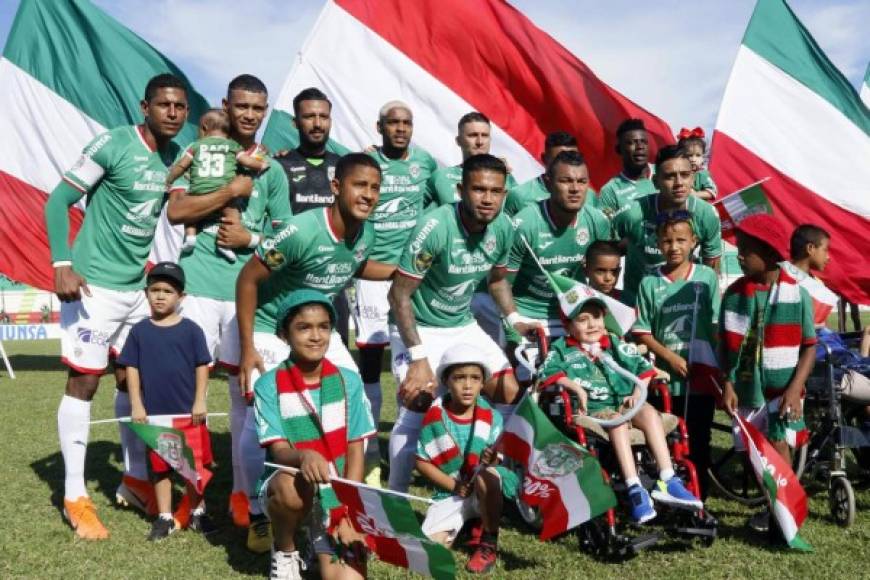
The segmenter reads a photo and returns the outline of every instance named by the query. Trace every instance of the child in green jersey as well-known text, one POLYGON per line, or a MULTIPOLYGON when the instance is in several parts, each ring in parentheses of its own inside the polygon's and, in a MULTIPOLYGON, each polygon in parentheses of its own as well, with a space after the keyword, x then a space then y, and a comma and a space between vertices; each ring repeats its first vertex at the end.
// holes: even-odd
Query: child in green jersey
POLYGON ((710 174, 704 167, 704 161, 706 150, 705 133, 701 127, 690 129, 684 128, 677 134, 678 146, 686 150, 694 176, 693 194, 703 200, 712 202, 717 196, 717 188, 710 174))
MULTIPOLYGON (((177 180, 189 170, 189 195, 203 195, 215 192, 233 179, 240 167, 255 173, 265 171, 270 166, 264 150, 259 146, 255 146, 252 151, 246 151, 236 141, 229 138, 230 124, 228 115, 221 109, 209 109, 200 119, 198 140, 190 145, 170 169, 167 178, 167 189, 177 180)), ((186 253, 194 250, 198 224, 185 224, 185 230, 182 251, 186 253)), ((222 208, 222 217, 239 222, 244 206, 240 199, 222 208)), ((234 250, 218 246, 217 251, 232 263, 237 259, 234 250)))

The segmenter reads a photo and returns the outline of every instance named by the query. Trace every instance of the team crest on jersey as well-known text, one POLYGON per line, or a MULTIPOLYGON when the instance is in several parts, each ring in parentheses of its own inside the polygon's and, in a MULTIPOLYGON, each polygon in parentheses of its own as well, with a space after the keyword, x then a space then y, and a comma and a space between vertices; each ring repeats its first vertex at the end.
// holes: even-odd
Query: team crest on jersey
POLYGON ((553 479, 574 473, 583 466, 584 459, 582 451, 573 445, 566 443, 549 444, 542 450, 530 468, 531 474, 540 479, 553 479))
POLYGON ((485 253, 490 254, 496 249, 497 240, 493 237, 490 237, 485 240, 483 247, 485 253))
POLYGON ((414 265, 418 272, 424 272, 428 270, 432 263, 433 259, 433 255, 426 251, 422 251, 416 255, 414 265))
POLYGON ((639 356, 637 348, 634 344, 630 343, 621 343, 618 348, 621 353, 626 356, 639 356))
POLYGON ((414 162, 409 165, 409 173, 411 177, 415 179, 419 177, 420 173, 420 168, 419 163, 415 162, 414 162))
POLYGON ((360 262, 364 259, 364 256, 368 246, 364 243, 358 247, 354 253, 354 257, 355 261, 360 262))
POLYGON ((269 268, 274 270, 282 265, 285 261, 285 257, 277 248, 273 248, 266 251, 263 259, 265 263, 269 268))
POLYGON ((578 228, 575 239, 576 243, 580 245, 585 245, 589 242, 590 236, 588 228, 584 227, 580 227, 582 228, 578 228))
POLYGON ((332 166, 327 168, 327 174, 328 180, 332 181, 335 177, 335 168, 336 167, 332 166))

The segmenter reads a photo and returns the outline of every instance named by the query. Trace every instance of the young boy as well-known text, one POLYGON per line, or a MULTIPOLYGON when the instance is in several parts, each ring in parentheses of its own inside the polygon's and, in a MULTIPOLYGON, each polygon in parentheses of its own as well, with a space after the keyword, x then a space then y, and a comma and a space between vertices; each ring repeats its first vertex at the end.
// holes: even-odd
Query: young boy
MULTIPOLYGON (((248 152, 234 140, 229 138, 230 122, 227 113, 221 109, 210 109, 200 119, 198 140, 192 143, 170 169, 167 176, 167 188, 189 170, 190 187, 188 191, 189 195, 203 195, 215 192, 235 177, 239 168, 244 168, 256 174, 268 169, 269 163, 265 156, 265 151, 258 145, 248 152)), ((185 233, 182 245, 182 252, 187 253, 194 250, 198 224, 185 224, 185 233)), ((239 221, 242 209, 239 202, 223 207, 222 217, 239 221)), ((217 251, 232 263, 237 259, 234 250, 218 246, 217 251)))
MULTIPOLYGON (((541 370, 542 386, 558 385, 575 393, 579 399, 578 412, 602 419, 612 418, 635 405, 638 394, 636 385, 609 366, 604 359, 608 358, 646 383, 656 374, 648 362, 639 355, 635 346, 624 342, 613 332, 609 332, 605 320, 607 310, 604 302, 595 297, 580 298, 570 312, 565 312, 568 336, 554 342, 541 370)), ((667 446, 660 416, 654 408, 644 402, 643 408, 632 418, 631 425, 643 431, 649 448, 659 468, 659 480, 651 496, 663 504, 700 510, 702 502, 686 489, 680 478, 675 474, 667 446)), ((607 430, 623 476, 631 503, 631 517, 637 523, 643 523, 657 516, 649 495, 640 482, 630 444, 628 422, 607 430)))
POLYGON ((450 546, 466 520, 478 517, 482 518, 483 530, 475 552, 465 568, 471 573, 486 573, 495 566, 497 559, 497 545, 503 498, 515 499, 519 481, 515 473, 506 468, 494 465, 499 462, 493 448, 503 428, 502 416, 479 396, 484 383, 490 377, 486 365, 473 354, 478 350, 474 345, 458 344, 445 351, 435 376, 447 387, 447 393, 435 401, 425 415, 417 447, 416 467, 419 472, 440 489, 434 499, 439 500, 453 495, 467 499, 473 492, 473 500, 465 502, 461 513, 449 521, 433 523, 424 522, 424 529, 435 540, 450 546))
POLYGON ((590 245, 585 254, 584 268, 588 283, 592 288, 617 300, 621 300, 621 290, 615 288, 621 272, 621 262, 622 254, 616 242, 603 240, 597 240, 590 245))
POLYGON ((692 194, 701 199, 710 202, 716 198, 717 188, 708 170, 704 169, 704 161, 706 150, 705 134, 702 128, 697 127, 691 130, 683 127, 677 136, 678 145, 686 150, 694 176, 693 189, 692 194))
POLYGON ((267 372, 254 385, 254 412, 260 444, 267 449, 268 461, 297 468, 298 474, 267 468, 257 484, 258 498, 271 521, 274 537, 271 578, 290 579, 300 578, 300 567, 304 564, 295 546, 295 535, 301 524, 306 523, 323 578, 364 579, 367 571, 360 537, 353 529, 346 517, 340 517, 333 536, 326 532, 326 523, 334 515, 331 510, 342 507, 329 485, 330 477, 337 476, 361 482, 363 478, 365 440, 377 434, 360 377, 353 371, 335 366, 326 357, 336 318, 335 309, 327 296, 315 290, 301 289, 291 293, 280 302, 277 311, 277 334, 289 344, 290 356, 277 367, 267 372))
MULTIPOLYGON (((802 415, 802 398, 806 380, 814 365, 816 337, 813 322, 813 308, 810 296, 780 265, 788 251, 789 237, 782 223, 772 215, 758 214, 746 218, 736 225, 738 260, 745 275, 728 287, 722 299, 720 325, 720 349, 725 379, 723 402, 725 408, 756 424, 786 461, 791 461, 786 431, 806 429, 802 415)), ((759 531, 766 530, 768 515, 766 510, 750 519, 750 526, 759 531)))
MULTIPOLYGON (((185 275, 182 269, 172 262, 160 262, 147 275, 146 294, 152 316, 134 325, 118 360, 119 364, 127 367, 127 383, 131 405, 131 420, 138 423, 148 423, 148 415, 190 415, 190 419, 179 427, 177 419, 173 426, 182 430, 198 464, 209 465, 212 461, 211 445, 206 423, 206 395, 210 358, 203 331, 197 324, 179 315, 177 309, 184 296, 185 275)), ((148 539, 154 541, 164 539, 176 530, 177 526, 171 510, 172 483, 170 476, 172 469, 155 451, 149 449, 149 455, 157 506, 159 514, 153 523, 148 539)), ((189 528, 207 535, 217 530, 206 515, 203 498, 189 482, 187 492, 192 510, 189 528)))
POLYGON ((656 365, 670 375, 669 389, 673 398, 674 412, 680 416, 687 409, 686 421, 691 445, 691 458, 697 469, 702 499, 706 498, 707 469, 710 463, 710 433, 715 407, 716 388, 710 378, 715 378, 721 384, 714 347, 720 300, 717 274, 711 268, 693 262, 691 258, 698 239, 693 230, 691 216, 686 212, 660 213, 657 228, 658 247, 666 261, 655 274, 645 276, 640 283, 636 308, 637 318, 631 330, 637 341, 656 356, 656 365), (687 393, 691 381, 692 397, 687 393))

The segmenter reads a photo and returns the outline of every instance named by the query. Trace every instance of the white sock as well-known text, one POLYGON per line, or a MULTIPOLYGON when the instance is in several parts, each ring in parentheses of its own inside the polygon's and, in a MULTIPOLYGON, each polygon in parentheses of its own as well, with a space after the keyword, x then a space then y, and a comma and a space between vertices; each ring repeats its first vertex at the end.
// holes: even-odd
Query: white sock
POLYGON ((510 404, 499 404, 497 403, 493 405, 502 417, 503 421, 503 425, 507 425, 508 421, 513 415, 516 409, 516 405, 510 404))
POLYGON ((260 447, 254 418, 253 407, 246 407, 246 415, 239 443, 239 449, 242 462, 243 486, 249 497, 249 512, 255 516, 263 513, 257 497, 253 495, 256 484, 264 470, 265 450, 260 447))
POLYGON ((233 478, 232 492, 244 491, 247 495, 247 491, 244 484, 243 463, 241 456, 240 444, 241 434, 244 426, 247 406, 245 398, 239 391, 239 379, 238 375, 230 375, 228 379, 231 405, 230 412, 231 451, 233 478))
POLYGON ((626 479, 625 483, 627 488, 633 487, 635 485, 640 485, 640 481, 639 477, 636 476, 631 478, 626 479))
POLYGON ((659 477, 661 481, 666 482, 675 476, 675 471, 671 468, 665 469, 660 470, 659 477))
POLYGON ((205 509, 202 505, 192 510, 191 515, 194 516, 200 516, 204 514, 205 514, 205 509))
MULTIPOLYGON (((143 441, 130 430, 128 426, 123 423, 118 423, 125 475, 141 480, 148 480, 147 459, 147 450, 143 441)), ((131 413, 131 406, 129 393, 115 389, 115 417, 128 417, 131 413)))
POLYGON ((424 414, 412 411, 400 406, 398 415, 389 439, 389 454, 390 462, 389 489, 402 492, 406 492, 409 487, 415 465, 416 448, 424 414))
POLYGON ((159 519, 170 521, 174 519, 173 514, 170 512, 163 513, 162 511, 159 515, 159 519))
POLYGON ((65 499, 74 500, 82 496, 87 496, 84 478, 84 469, 89 430, 91 403, 64 394, 59 407, 57 418, 61 452, 64 460, 65 474, 65 499))
POLYGON ((376 431, 378 429, 381 409, 382 405, 382 391, 380 382, 373 383, 365 383, 364 388, 365 394, 370 404, 375 427, 376 431))

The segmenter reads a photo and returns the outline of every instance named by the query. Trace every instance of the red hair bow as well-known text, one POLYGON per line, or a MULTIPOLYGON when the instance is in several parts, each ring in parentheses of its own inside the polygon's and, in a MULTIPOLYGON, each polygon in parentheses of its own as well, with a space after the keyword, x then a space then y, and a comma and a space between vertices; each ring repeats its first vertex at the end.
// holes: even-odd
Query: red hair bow
POLYGON ((697 138, 704 139, 705 135, 704 130, 700 127, 695 127, 694 129, 682 128, 677 135, 677 140, 683 140, 691 138, 697 138))

